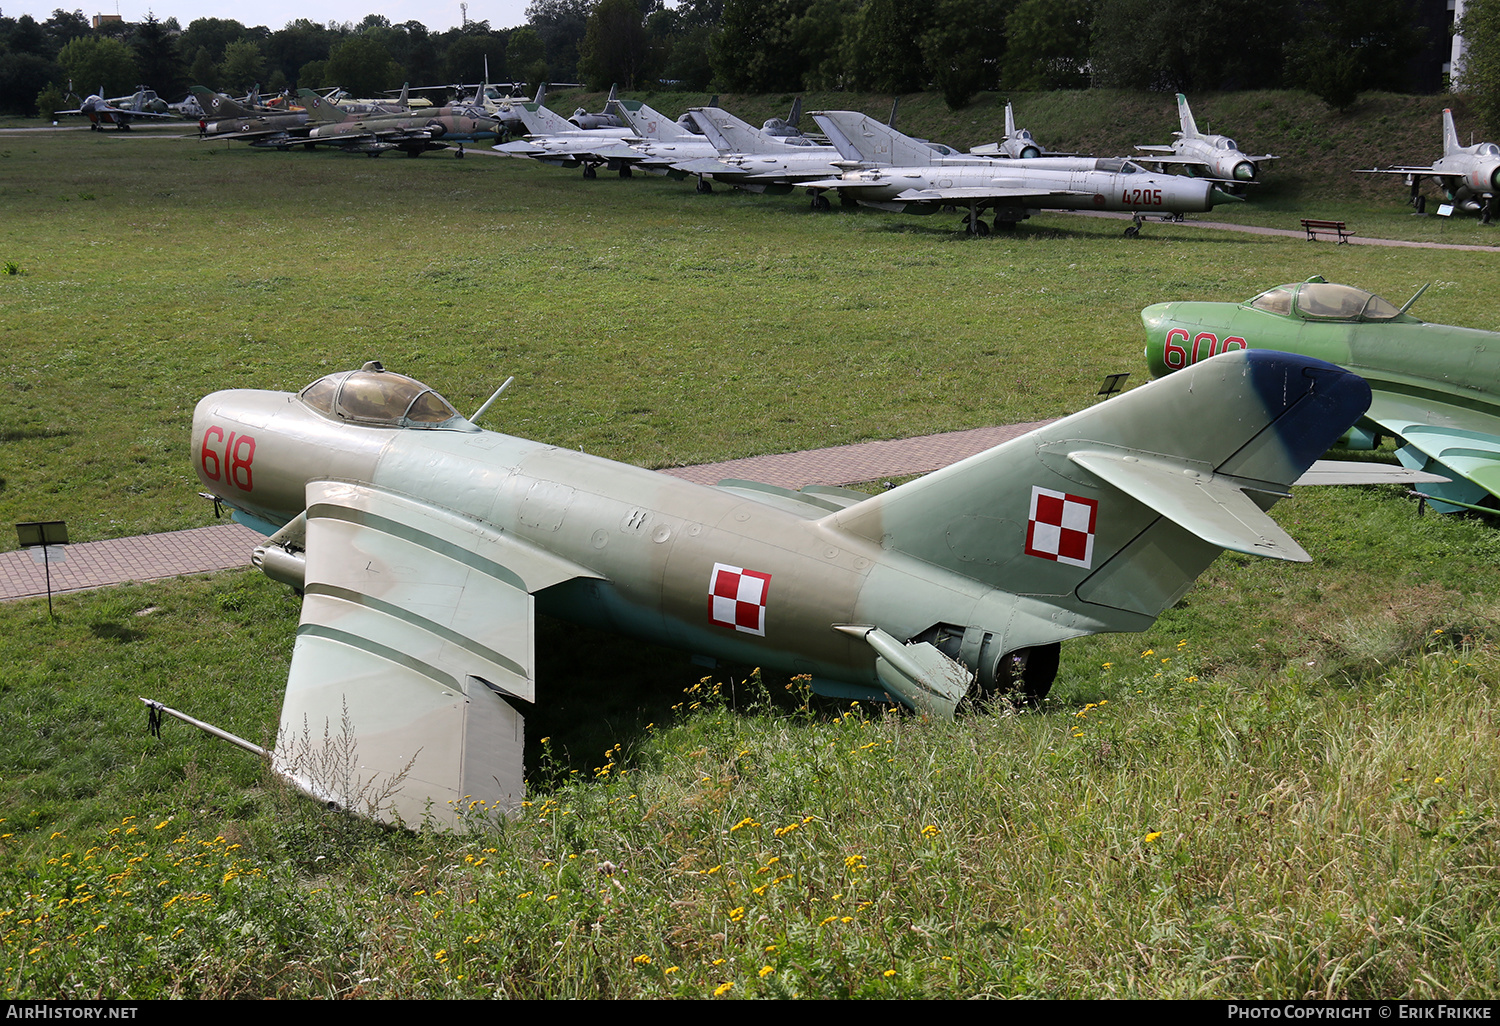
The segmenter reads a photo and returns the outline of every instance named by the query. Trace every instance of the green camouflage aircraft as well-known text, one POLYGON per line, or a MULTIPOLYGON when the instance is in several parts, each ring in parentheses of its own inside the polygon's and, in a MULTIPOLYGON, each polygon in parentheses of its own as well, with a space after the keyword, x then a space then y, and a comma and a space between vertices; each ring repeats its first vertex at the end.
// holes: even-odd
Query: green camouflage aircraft
POLYGON ((1148 339, 1145 354, 1152 373, 1159 377, 1227 351, 1268 349, 1305 355, 1334 363, 1367 379, 1374 393, 1369 410, 1344 442, 1351 449, 1372 449, 1386 436, 1405 443, 1396 453, 1405 467, 1444 475, 1453 480, 1423 485, 1423 492, 1443 501, 1432 504, 1437 511, 1453 512, 1462 507, 1495 511, 1500 493, 1500 333, 1423 322, 1407 313, 1425 287, 1400 308, 1364 290, 1314 277, 1306 282, 1279 286, 1242 303, 1176 302, 1151 305, 1141 313, 1148 339))
POLYGON ((373 364, 320 378, 297 393, 231 389, 206 396, 194 411, 192 453, 199 480, 243 522, 271 536, 253 558, 262 571, 305 595, 272 765, 310 795, 388 822, 459 821, 472 802, 507 811, 523 800, 521 707, 534 701, 535 611, 733 662, 811 675, 822 693, 905 704, 929 716, 949 717, 965 697, 1012 691, 1040 700, 1057 672, 1059 642, 1101 631, 1145 631, 1223 549, 1299 561, 1310 558, 1264 511, 1367 407, 1370 389, 1359 377, 1320 361, 1279 353, 1237 352, 1146 385, 878 496, 814 485, 798 491, 738 480, 707 487, 643 469, 482 429, 455 408, 423 383, 373 364), (357 751, 357 767, 329 769, 320 741, 342 725, 357 751))

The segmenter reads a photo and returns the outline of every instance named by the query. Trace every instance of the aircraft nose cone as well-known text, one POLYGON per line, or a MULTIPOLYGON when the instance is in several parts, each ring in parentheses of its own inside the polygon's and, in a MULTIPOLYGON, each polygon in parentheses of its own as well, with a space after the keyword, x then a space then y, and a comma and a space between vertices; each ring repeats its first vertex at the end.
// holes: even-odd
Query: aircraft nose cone
POLYGON ((1237 196, 1215 187, 1210 191, 1209 198, 1209 205, 1211 207, 1231 202, 1244 202, 1243 197, 1237 196))
POLYGON ((1236 165, 1233 170, 1233 176, 1236 180, 1248 182, 1254 180, 1256 172, 1255 166, 1251 163, 1247 161, 1236 165))
POLYGON ((1041 155, 1039 148, 1032 146, 1028 146, 1023 149, 1021 155, 1022 159, 1028 159, 1039 158, 1041 155))
POLYGON ((1171 303, 1158 303, 1150 305, 1143 309, 1140 317, 1149 334, 1156 332, 1164 322, 1170 319, 1171 303))

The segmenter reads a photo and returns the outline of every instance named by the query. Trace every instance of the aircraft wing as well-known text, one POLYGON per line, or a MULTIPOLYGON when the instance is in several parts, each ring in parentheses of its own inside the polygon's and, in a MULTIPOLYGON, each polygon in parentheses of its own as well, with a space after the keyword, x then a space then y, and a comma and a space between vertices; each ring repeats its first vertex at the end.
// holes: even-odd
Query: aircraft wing
POLYGON ((1391 434, 1398 436, 1432 463, 1436 464, 1473 483, 1492 495, 1500 497, 1500 417, 1473 409, 1376 390, 1367 417, 1391 434))
POLYGON ((1356 173, 1369 173, 1388 174, 1411 175, 1416 174, 1433 175, 1440 174, 1432 165, 1420 166, 1397 165, 1387 168, 1356 169, 1356 173))
POLYGON ((353 483, 321 481, 308 484, 304 599, 273 762, 277 771, 314 797, 390 823, 421 824, 424 818, 455 826, 472 801, 508 810, 522 798, 523 719, 513 702, 534 700, 534 592, 559 582, 599 575, 470 518, 403 495, 353 483))
POLYGON ((1176 152, 1171 145, 1137 144, 1134 148, 1144 152, 1164 154, 1170 155, 1176 152))
POLYGON ((908 189, 894 197, 895 202, 965 202, 977 200, 1014 200, 1084 195, 1070 190, 1032 189, 981 186, 945 188, 908 189))

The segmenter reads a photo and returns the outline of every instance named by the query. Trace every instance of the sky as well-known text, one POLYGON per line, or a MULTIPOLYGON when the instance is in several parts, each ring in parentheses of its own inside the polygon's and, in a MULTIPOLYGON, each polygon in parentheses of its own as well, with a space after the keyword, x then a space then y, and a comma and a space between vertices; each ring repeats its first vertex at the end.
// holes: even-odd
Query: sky
MULTIPOLYGON (((248 26, 264 25, 273 31, 302 16, 317 22, 360 22, 369 13, 383 14, 393 25, 416 19, 432 31, 443 31, 460 24, 463 16, 458 0, 321 0, 314 6, 292 0, 256 0, 252 3, 217 0, 97 0, 93 6, 81 6, 79 0, 0 0, 0 15, 14 18, 28 13, 39 22, 47 20, 55 9, 80 10, 91 20, 95 14, 119 14, 128 22, 142 22, 150 11, 160 20, 175 16, 183 28, 196 18, 211 17, 236 20, 248 26)), ((469 21, 486 20, 497 30, 523 24, 529 0, 468 0, 469 21)))

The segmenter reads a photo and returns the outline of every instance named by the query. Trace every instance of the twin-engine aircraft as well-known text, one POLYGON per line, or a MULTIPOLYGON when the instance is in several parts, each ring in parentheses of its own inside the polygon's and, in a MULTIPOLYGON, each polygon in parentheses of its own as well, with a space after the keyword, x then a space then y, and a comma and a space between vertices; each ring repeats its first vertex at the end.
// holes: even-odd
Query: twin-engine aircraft
POLYGON ((1150 305, 1141 314, 1148 336, 1146 355, 1152 373, 1160 377, 1226 351, 1271 349, 1302 354, 1334 363, 1367 379, 1374 393, 1369 410, 1344 442, 1351 449, 1373 449, 1384 436, 1403 440, 1397 456, 1406 468, 1443 477, 1423 479, 1422 492, 1434 498, 1433 508, 1443 513, 1465 508, 1494 513, 1500 506, 1500 333, 1423 322, 1408 313, 1421 291, 1399 308, 1376 294, 1317 278, 1274 288, 1242 303, 1178 302, 1150 305))
POLYGON ((481 428, 458 411, 430 387, 374 364, 320 378, 297 393, 232 389, 208 395, 195 409, 191 455, 203 486, 269 537, 253 561, 304 595, 273 765, 309 794, 350 807, 350 792, 383 796, 352 811, 392 823, 456 822, 473 801, 504 811, 523 800, 523 707, 536 700, 533 618, 537 611, 724 660, 811 675, 823 694, 903 703, 930 716, 949 717, 965 697, 1015 691, 1039 700, 1053 683, 1061 641, 1098 632, 1146 630, 1223 549, 1304 562, 1309 556, 1264 512, 1369 405, 1369 388, 1359 377, 1320 361, 1279 353, 1235 352, 1196 365, 877 496, 817 485, 797 491, 739 480, 708 486, 481 428), (355 783, 327 779, 297 740, 351 732, 358 760, 355 783))

